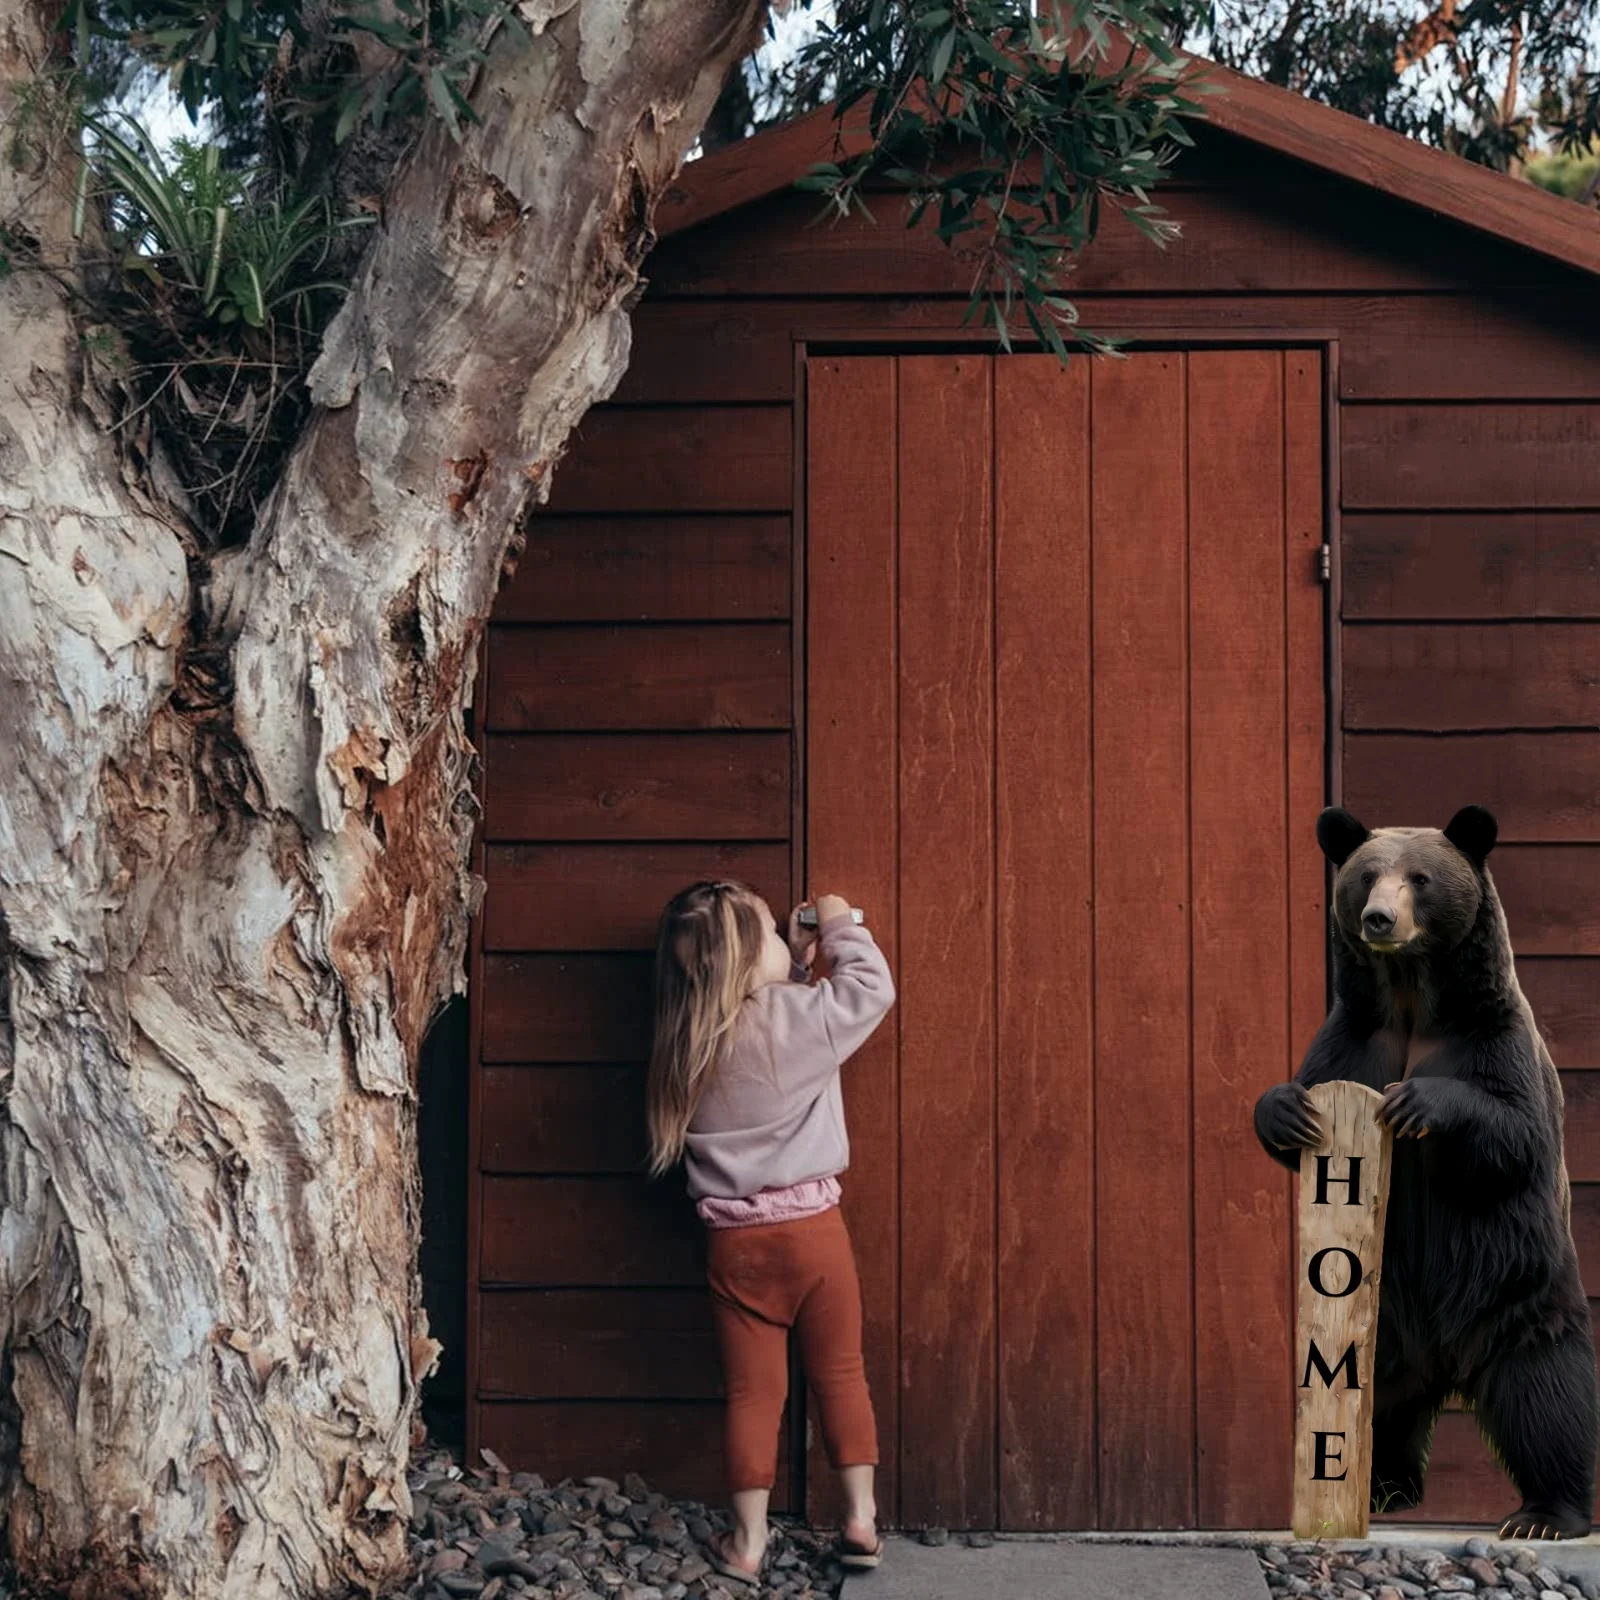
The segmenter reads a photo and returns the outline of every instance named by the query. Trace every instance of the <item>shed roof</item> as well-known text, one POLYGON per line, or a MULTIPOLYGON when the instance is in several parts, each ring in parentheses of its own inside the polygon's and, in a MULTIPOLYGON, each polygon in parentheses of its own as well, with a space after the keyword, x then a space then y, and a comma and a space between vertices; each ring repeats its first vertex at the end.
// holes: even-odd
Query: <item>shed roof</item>
MULTIPOLYGON (((1594 210, 1272 85, 1195 57, 1199 80, 1218 89, 1205 96, 1206 119, 1213 126, 1239 138, 1394 197, 1417 208, 1587 272, 1600 273, 1600 217, 1594 210)), ((868 138, 864 115, 849 115, 837 129, 832 107, 825 107, 687 165, 659 202, 656 230, 663 238, 792 186, 814 163, 865 150, 868 138)))

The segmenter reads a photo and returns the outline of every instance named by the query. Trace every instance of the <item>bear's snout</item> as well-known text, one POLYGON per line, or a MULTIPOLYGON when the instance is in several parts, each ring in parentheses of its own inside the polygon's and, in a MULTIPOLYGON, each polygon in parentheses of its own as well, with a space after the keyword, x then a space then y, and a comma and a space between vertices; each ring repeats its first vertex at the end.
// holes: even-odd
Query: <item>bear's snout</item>
POLYGON ((1417 932, 1410 884, 1400 872, 1386 872, 1372 888, 1361 915, 1361 931, 1364 942, 1376 947, 1398 948, 1409 944, 1417 932))

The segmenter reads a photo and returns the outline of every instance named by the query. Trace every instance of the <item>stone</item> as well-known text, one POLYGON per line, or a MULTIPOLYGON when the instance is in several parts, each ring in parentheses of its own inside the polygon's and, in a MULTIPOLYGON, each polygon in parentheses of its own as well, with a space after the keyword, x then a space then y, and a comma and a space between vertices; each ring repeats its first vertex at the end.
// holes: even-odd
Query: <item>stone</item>
POLYGON ((534 1562, 515 1552, 499 1552, 489 1560, 480 1560, 484 1571, 491 1576, 517 1575, 529 1582, 537 1582, 544 1574, 534 1562))
POLYGON ((980 1549, 991 1548, 994 1544, 994 1535, 988 1531, 971 1531, 965 1535, 965 1542, 969 1548, 980 1549))
POLYGON ((925 1527, 920 1534, 920 1540, 925 1546, 940 1547, 947 1545, 950 1537, 948 1530, 942 1527, 925 1527))
POLYGON ((1540 1592, 1539 1600, 1566 1600, 1559 1589, 1552 1587, 1546 1587, 1540 1592))
POLYGON ((624 1516, 630 1508, 632 1501, 618 1494, 605 1495, 602 1501, 602 1508, 608 1517, 618 1519, 624 1516))
MULTIPOLYGON (((1490 1589, 1498 1586, 1500 1579, 1499 1569, 1486 1556, 1470 1552, 1463 1565, 1465 1571, 1483 1588, 1490 1589)), ((1480 1544, 1484 1541, 1474 1541, 1480 1544)))
POLYGON ((627 1472, 624 1477, 622 1489, 631 1500, 644 1500, 649 1496, 650 1492, 647 1484, 641 1475, 635 1472, 627 1472))
POLYGON ((436 1579, 437 1585, 457 1600, 467 1600, 481 1595, 486 1587, 486 1580, 479 1575, 462 1571, 444 1573, 436 1579))
POLYGON ((425 1570, 428 1577, 435 1578, 445 1573, 463 1570, 469 1562, 466 1553, 457 1548, 449 1548, 440 1551, 431 1558, 425 1570))

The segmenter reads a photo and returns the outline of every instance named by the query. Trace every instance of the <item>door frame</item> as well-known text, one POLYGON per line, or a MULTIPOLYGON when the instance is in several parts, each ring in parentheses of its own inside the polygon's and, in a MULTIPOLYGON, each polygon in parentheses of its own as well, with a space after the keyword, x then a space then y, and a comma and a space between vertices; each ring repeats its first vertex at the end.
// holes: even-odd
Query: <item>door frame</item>
MULTIPOLYGON (((804 894, 807 881, 807 751, 809 503, 807 499, 809 398, 806 363, 812 356, 921 355, 946 353, 1006 355, 993 332, 985 329, 897 330, 879 335, 860 328, 830 329, 825 326, 793 338, 793 507, 791 527, 791 881, 804 894)), ((1317 350, 1323 361, 1322 466, 1323 482, 1323 607, 1324 805, 1342 803, 1342 533, 1340 517, 1340 334, 1334 329, 1269 325, 1222 330, 1176 323, 1148 326, 1126 337, 1129 352, 1236 349, 1317 350)), ((788 1421, 792 1492, 796 1508, 810 1516, 816 1505, 809 1446, 809 1395, 796 1354, 791 1346, 788 1421)), ((1035 338, 1015 338, 1014 353, 1038 354, 1046 348, 1035 338)), ((1332 951, 1325 946, 1324 992, 1332 1002, 1332 951)), ((1325 870, 1324 897, 1331 893, 1331 877, 1325 870)))

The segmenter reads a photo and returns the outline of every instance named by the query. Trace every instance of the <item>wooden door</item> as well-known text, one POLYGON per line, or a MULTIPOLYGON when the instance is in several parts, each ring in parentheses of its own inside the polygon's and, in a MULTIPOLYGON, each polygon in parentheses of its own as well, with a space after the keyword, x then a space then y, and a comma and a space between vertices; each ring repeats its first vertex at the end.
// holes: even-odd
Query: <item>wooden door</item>
POLYGON ((1051 356, 932 355, 811 358, 807 375, 806 777, 808 889, 838 889, 865 906, 897 974, 900 1004, 845 1075, 853 1158, 845 1198, 863 1275, 868 1360, 883 1442, 884 1514, 903 1525, 1039 1528, 1274 1527, 1288 1523, 1291 1432, 1291 1197, 1287 1177, 1257 1150, 1252 1101, 1295 1062, 1324 1014, 1324 883, 1312 827, 1324 795, 1322 368, 1319 352, 1253 349, 1152 353, 1061 368, 1051 356))

